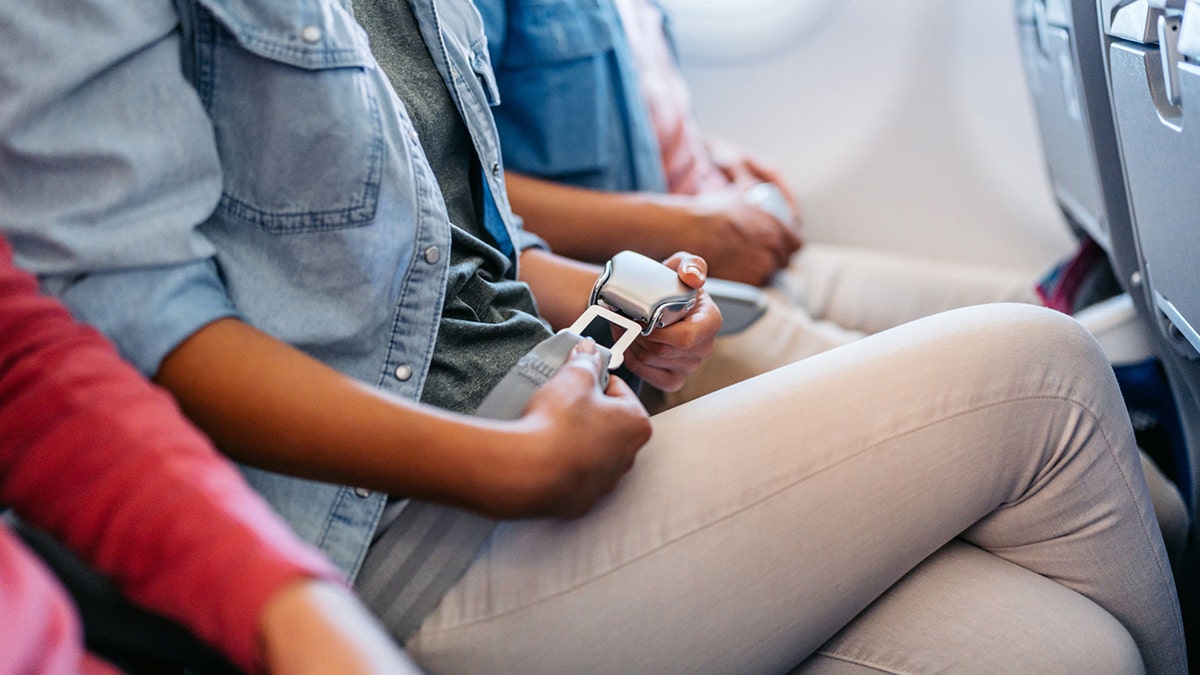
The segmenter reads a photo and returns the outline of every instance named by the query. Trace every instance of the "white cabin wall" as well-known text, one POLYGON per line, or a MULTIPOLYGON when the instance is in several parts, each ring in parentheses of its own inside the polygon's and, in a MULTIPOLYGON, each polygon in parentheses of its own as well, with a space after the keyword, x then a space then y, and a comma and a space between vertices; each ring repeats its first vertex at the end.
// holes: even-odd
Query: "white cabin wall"
POLYGON ((783 168, 802 200, 809 240, 869 245, 948 258, 1020 266, 1039 271, 1075 246, 1050 193, 1019 58, 1011 0, 773 0, 777 3, 808 3, 812 11, 797 11, 798 5, 762 5, 758 11, 771 27, 793 14, 785 46, 767 54, 740 53, 723 40, 750 27, 688 14, 682 4, 740 6, 732 0, 664 0, 675 12, 675 33, 702 127, 771 157, 783 168))

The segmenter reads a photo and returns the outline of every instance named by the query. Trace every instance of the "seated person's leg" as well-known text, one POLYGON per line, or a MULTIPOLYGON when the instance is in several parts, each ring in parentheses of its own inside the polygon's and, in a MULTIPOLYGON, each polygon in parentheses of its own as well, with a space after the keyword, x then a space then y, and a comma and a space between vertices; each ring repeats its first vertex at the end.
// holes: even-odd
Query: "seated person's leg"
POLYGON ((1030 673, 1136 673, 1144 669, 1137 648, 1127 630, 1106 611, 1068 588, 956 539, 915 568, 795 670, 791 675, 809 675, 948 672, 953 673, 993 672, 1030 673))
POLYGON ((712 355, 691 375, 681 391, 662 394, 661 401, 650 399, 652 411, 664 410, 742 380, 897 325, 954 308, 998 302, 1040 303, 1034 289, 1034 274, 1010 268, 958 263, 858 247, 809 244, 794 259, 791 267, 778 273, 772 286, 767 289, 768 308, 761 318, 742 332, 717 339, 712 355))
POLYGON ((1182 559, 1187 543, 1191 520, 1186 505, 1176 485, 1168 479, 1150 457, 1143 451, 1139 451, 1142 466, 1146 479, 1155 515, 1160 527, 1169 556, 1174 565, 1182 559))
POLYGON ((1041 303, 1034 289, 1036 272, 1001 266, 962 263, 861 247, 809 244, 794 258, 790 267, 779 274, 774 287, 779 294, 793 304, 806 308, 813 317, 866 333, 875 333, 918 318, 959 307, 997 302, 1041 303))
POLYGON ((755 322, 739 333, 720 337, 715 342, 713 351, 689 377, 682 388, 675 392, 664 392, 648 406, 651 412, 658 412, 713 392, 730 385, 862 338, 864 333, 843 328, 831 322, 812 319, 806 312, 795 310, 778 297, 767 296, 767 310, 755 322))
POLYGON ((1110 614, 1132 635, 1151 672, 1182 671, 1184 642, 1170 572, 1121 400, 1104 356, 1076 323, 1046 309, 997 304, 939 315, 845 346, 657 415, 654 436, 618 489, 580 521, 516 521, 502 525, 470 570, 408 644, 420 661, 437 672, 566 672, 579 665, 608 672, 784 672, 813 653, 902 577, 956 536, 1080 593, 1110 614))

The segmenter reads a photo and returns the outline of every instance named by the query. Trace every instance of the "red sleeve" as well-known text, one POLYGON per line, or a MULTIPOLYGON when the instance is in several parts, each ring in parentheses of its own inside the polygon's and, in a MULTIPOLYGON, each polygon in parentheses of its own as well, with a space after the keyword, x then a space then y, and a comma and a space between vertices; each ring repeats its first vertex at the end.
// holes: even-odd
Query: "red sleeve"
POLYGON ((335 571, 315 551, 300 542, 195 429, 186 423, 171 398, 125 364, 100 334, 75 322, 58 303, 38 293, 34 279, 13 267, 9 246, 0 238, 0 498, 29 521, 57 534, 67 545, 113 578, 134 601, 184 624, 246 669, 262 670, 257 643, 258 618, 268 598, 292 580, 315 576, 337 579, 335 571))

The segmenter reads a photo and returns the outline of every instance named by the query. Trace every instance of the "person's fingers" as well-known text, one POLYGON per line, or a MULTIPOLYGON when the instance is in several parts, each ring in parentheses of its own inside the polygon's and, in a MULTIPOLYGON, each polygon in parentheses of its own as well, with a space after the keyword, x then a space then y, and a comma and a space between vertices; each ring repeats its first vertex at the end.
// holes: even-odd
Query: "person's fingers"
POLYGON ((589 337, 582 340, 573 347, 564 365, 568 367, 577 367, 593 376, 595 382, 601 382, 604 369, 604 365, 595 341, 589 337))
POLYGON ((670 256, 663 264, 677 272, 681 280, 691 288, 698 289, 703 286, 708 274, 708 264, 701 256, 681 251, 670 256))

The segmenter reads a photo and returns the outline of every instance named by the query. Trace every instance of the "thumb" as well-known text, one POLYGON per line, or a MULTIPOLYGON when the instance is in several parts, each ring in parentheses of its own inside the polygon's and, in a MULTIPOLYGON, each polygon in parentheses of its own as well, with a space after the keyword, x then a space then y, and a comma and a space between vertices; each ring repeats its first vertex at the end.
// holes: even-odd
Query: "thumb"
POLYGON ((569 354, 565 365, 570 365, 581 369, 591 374, 597 384, 602 381, 605 369, 604 361, 594 340, 589 337, 583 339, 574 346, 569 354))
POLYGON ((677 272, 681 281, 691 288, 696 289, 702 288, 707 277, 707 263, 701 256, 684 252, 677 252, 663 263, 677 272))

